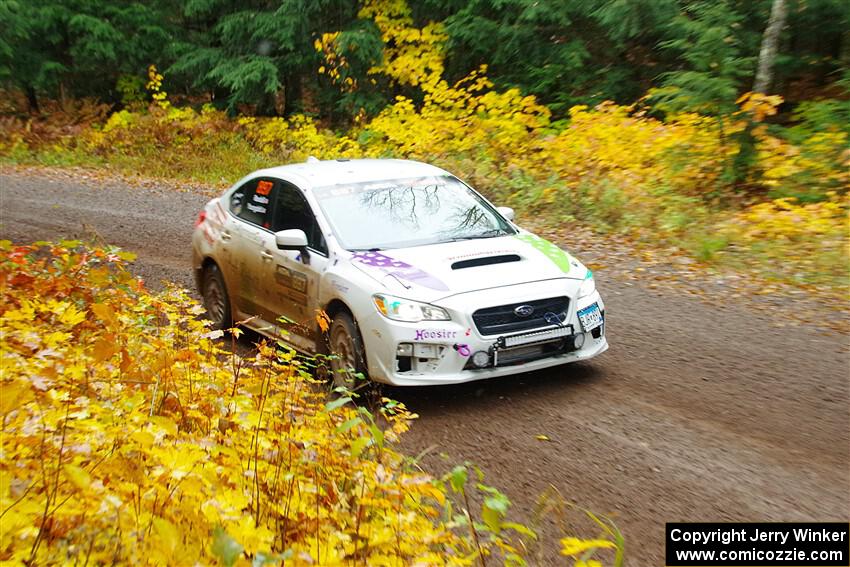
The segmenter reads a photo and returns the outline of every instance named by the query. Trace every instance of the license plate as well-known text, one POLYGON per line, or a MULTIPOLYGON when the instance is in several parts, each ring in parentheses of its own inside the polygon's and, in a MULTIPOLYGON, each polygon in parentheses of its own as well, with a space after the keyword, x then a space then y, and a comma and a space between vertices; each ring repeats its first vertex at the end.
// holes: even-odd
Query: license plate
POLYGON ((585 331, 589 331, 603 324, 603 315, 597 303, 591 305, 578 311, 578 316, 582 327, 585 331))

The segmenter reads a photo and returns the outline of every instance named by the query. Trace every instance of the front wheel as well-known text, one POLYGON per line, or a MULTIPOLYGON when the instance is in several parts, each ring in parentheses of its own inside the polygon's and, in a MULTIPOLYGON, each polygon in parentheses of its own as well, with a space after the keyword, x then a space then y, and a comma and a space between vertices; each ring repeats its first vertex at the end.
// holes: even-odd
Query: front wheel
POLYGON ((330 365, 332 373, 332 379, 334 387, 344 387, 352 391, 357 385, 357 375, 366 376, 365 350, 362 339, 352 316, 345 312, 341 312, 334 316, 329 331, 329 337, 330 365))
POLYGON ((211 264, 204 271, 202 290, 204 305, 206 309, 208 318, 212 321, 212 328, 216 330, 225 330, 232 327, 231 308, 226 288, 223 277, 219 268, 216 264, 211 264))

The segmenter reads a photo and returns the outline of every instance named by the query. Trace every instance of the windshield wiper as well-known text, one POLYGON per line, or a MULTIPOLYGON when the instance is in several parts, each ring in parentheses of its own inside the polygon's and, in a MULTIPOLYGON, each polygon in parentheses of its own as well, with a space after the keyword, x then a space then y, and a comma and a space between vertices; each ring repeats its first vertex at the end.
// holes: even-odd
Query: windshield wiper
POLYGON ((501 229, 492 229, 478 234, 455 237, 448 240, 452 242, 468 240, 481 239, 492 238, 502 236, 509 234, 501 229))
POLYGON ((377 252, 382 251, 385 249, 383 248, 378 247, 375 247, 371 248, 353 248, 347 249, 348 251, 353 252, 377 252))

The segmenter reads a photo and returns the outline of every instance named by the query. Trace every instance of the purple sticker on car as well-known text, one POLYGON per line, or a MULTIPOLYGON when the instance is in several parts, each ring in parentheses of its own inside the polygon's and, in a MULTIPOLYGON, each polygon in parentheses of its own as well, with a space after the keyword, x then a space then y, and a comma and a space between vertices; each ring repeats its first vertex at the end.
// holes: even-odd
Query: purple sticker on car
POLYGON ((388 256, 376 251, 370 251, 368 252, 358 252, 353 254, 353 257, 361 263, 375 267, 394 268, 412 268, 412 266, 402 261, 396 260, 388 256))
POLYGON ((419 341, 431 339, 446 339, 455 338, 458 332, 445 329, 415 329, 415 336, 414 340, 419 341))
POLYGON ((376 251, 358 252, 353 254, 353 259, 363 264, 381 269, 390 275, 392 275, 401 280, 405 280, 422 286, 441 291, 446 291, 449 289, 443 282, 431 275, 405 262, 396 259, 376 251))

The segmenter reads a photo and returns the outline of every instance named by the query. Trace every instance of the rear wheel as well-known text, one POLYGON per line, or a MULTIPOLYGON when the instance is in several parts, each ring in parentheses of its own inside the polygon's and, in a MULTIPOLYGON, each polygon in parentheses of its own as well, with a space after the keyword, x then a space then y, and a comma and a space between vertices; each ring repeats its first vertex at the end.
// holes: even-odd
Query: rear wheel
POLYGON ((226 288, 223 277, 219 268, 216 264, 211 264, 204 270, 203 283, 203 299, 208 318, 212 321, 212 328, 218 330, 224 330, 232 327, 231 308, 226 288))
POLYGON ((340 312, 334 316, 329 331, 330 364, 333 384, 336 388, 342 386, 349 389, 353 389, 358 386, 357 374, 366 377, 365 349, 358 329, 351 315, 345 312, 340 312))

